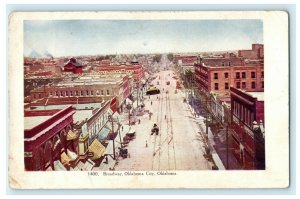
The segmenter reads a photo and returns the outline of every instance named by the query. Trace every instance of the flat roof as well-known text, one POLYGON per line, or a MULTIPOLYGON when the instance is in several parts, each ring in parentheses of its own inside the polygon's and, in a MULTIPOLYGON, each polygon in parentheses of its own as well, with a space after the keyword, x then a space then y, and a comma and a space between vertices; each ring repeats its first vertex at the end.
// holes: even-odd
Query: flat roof
POLYGON ((260 101, 264 101, 264 92, 245 92, 248 94, 252 96, 253 97, 257 98, 259 102, 260 101))
POLYGON ((31 117, 24 117, 24 128, 27 129, 31 129, 36 126, 47 120, 53 116, 33 116, 31 117))
POLYGON ((93 114, 92 115, 93 110, 91 109, 87 110, 76 110, 74 115, 73 116, 74 123, 78 122, 82 122, 81 121, 86 119, 87 118, 89 119, 93 114))

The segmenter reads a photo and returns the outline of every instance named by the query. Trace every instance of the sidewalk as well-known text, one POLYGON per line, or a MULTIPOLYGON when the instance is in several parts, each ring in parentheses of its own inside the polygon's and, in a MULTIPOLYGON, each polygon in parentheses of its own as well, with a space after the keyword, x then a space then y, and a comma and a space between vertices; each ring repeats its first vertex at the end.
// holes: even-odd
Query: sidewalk
MULTIPOLYGON (((216 144, 214 138, 214 136, 212 132, 210 127, 208 127, 208 146, 210 150, 210 152, 212 156, 213 160, 218 168, 220 170, 224 170, 226 169, 216 149, 215 148, 216 144)), ((187 105, 191 112, 194 116, 199 126, 200 130, 203 136, 204 135, 206 134, 206 128, 205 119, 203 116, 195 114, 194 110, 193 109, 190 104, 187 103, 187 105)))

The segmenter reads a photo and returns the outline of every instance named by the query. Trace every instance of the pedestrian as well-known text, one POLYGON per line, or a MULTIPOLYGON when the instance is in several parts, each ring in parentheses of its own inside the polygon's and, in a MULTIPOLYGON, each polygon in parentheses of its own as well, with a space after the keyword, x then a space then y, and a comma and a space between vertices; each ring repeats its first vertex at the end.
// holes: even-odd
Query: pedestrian
POLYGON ((165 114, 165 118, 166 120, 166 116, 165 114))
POLYGON ((152 102, 151 100, 151 104, 152 106, 152 102))
POLYGON ((138 119, 138 123, 140 124, 140 119, 138 119))
POLYGON ((122 129, 123 132, 123 126, 121 127, 122 129))

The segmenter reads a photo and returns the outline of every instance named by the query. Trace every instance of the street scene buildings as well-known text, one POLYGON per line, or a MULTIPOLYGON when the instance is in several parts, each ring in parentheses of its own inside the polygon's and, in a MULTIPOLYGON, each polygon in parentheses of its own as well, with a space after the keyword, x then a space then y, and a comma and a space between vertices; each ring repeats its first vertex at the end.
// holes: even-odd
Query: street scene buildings
MULTIPOLYGON (((28 38, 31 48, 24 56, 24 162, 26 171, 146 171, 199 170, 258 170, 265 169, 264 90, 264 44, 260 43, 247 43, 248 48, 232 49, 229 45, 227 50, 223 48, 211 50, 190 50, 151 52, 125 52, 121 50, 114 53, 99 53, 95 51, 94 55, 62 54, 53 55, 49 52, 39 53, 34 50, 33 44, 28 38)), ((112 47, 115 41, 111 41, 112 47)), ((28 27, 34 25, 29 23, 28 27)), ((147 47, 147 43, 142 44, 147 47)))

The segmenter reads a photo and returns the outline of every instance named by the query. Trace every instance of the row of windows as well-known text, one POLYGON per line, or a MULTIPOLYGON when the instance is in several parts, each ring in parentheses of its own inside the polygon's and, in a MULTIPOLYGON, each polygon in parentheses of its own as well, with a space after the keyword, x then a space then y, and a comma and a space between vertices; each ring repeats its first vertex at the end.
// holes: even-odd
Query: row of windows
MULTIPOLYGON (((236 88, 245 88, 243 89, 247 88, 246 82, 236 82, 236 88)), ((256 88, 256 82, 251 82, 251 88, 254 89, 256 88)), ((219 90, 219 83, 215 83, 214 85, 214 89, 217 90, 219 90)), ((225 90, 226 89, 229 89, 229 83, 226 82, 224 85, 225 90)), ((264 88, 264 81, 261 82, 261 87, 264 88)))
MULTIPOLYGON (((92 89, 91 91, 87 90, 85 91, 59 91, 51 92, 50 91, 49 96, 54 96, 52 95, 57 96, 92 96, 94 95, 94 91, 92 89)), ((97 89, 96 94, 97 95, 105 95, 104 90, 101 90, 100 93, 97 89)), ((110 95, 110 90, 106 90, 106 95, 110 95)))
MULTIPOLYGON (((236 76, 234 76, 238 79, 242 78, 246 78, 247 76, 246 72, 236 72, 236 76)), ((256 72, 251 72, 251 78, 256 78, 256 72)), ((219 79, 219 73, 214 73, 214 79, 219 79)), ((224 78, 228 78, 229 76, 228 72, 225 72, 224 74, 224 78)), ((264 77, 264 73, 262 70, 261 75, 262 79, 264 77)))
POLYGON ((249 112, 251 111, 245 107, 239 103, 238 104, 235 100, 233 103, 233 111, 234 115, 236 115, 240 120, 245 122, 247 125, 251 127, 252 125, 252 121, 254 120, 254 116, 253 113, 249 112))

